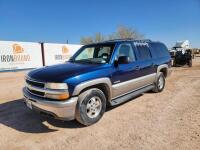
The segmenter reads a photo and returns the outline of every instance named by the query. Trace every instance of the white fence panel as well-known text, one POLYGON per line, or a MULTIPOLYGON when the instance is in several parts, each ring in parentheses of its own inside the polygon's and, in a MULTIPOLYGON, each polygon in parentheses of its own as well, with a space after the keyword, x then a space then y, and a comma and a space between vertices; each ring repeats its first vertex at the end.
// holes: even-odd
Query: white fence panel
POLYGON ((26 42, 8 41, 0 41, 0 71, 8 70, 25 69, 31 68, 35 68, 43 66, 42 63, 41 45, 38 43, 26 42))
POLYGON ((82 45, 65 44, 60 44, 48 43, 44 43, 44 52, 45 64, 46 66, 56 64, 63 63, 69 59, 82 45))

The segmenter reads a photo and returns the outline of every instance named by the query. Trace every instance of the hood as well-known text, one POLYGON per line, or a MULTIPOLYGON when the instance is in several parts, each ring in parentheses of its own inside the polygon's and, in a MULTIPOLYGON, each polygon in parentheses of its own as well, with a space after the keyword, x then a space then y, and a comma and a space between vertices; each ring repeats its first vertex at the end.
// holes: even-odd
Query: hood
POLYGON ((103 64, 86 64, 74 63, 68 62, 64 64, 60 64, 51 66, 47 66, 42 68, 36 69, 28 73, 28 76, 33 79, 44 82, 62 82, 68 78, 72 77, 73 76, 79 75, 87 72, 92 71, 99 66, 103 64))

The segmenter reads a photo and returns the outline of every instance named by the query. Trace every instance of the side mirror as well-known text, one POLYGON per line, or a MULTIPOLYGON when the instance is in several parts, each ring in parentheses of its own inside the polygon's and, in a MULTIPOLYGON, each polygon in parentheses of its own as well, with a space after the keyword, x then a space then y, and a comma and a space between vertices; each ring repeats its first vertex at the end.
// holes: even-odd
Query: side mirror
POLYGON ((118 59, 118 64, 128 64, 130 62, 130 58, 127 56, 120 56, 118 59))

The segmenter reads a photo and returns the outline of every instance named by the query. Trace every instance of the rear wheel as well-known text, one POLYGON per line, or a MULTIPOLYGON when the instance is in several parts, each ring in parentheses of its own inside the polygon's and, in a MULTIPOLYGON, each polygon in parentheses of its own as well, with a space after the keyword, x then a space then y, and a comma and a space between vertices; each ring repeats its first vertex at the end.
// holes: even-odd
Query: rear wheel
POLYGON ((95 123, 100 120, 104 113, 106 109, 106 98, 103 92, 100 90, 96 88, 92 88, 80 94, 79 97, 76 109, 76 120, 82 124, 85 125, 91 125, 95 123))
POLYGON ((157 93, 162 92, 165 86, 165 77, 163 73, 161 72, 160 71, 157 77, 157 79, 155 84, 155 88, 152 90, 157 93))
POLYGON ((171 66, 176 67, 176 60, 174 58, 173 65, 171 66))
POLYGON ((188 65, 190 67, 192 67, 192 60, 189 60, 188 65))

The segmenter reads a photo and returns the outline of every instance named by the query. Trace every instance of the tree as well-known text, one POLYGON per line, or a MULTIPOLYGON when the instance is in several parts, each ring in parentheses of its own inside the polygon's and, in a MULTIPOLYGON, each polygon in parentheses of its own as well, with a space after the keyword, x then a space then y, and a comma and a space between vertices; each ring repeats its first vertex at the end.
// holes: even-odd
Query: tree
POLYGON ((121 25, 122 26, 118 26, 117 31, 117 32, 110 35, 110 39, 134 39, 132 40, 139 39, 143 39, 144 37, 143 35, 138 32, 137 31, 137 30, 130 27, 128 27, 121 25))
POLYGON ((94 43, 93 42, 93 38, 91 37, 82 37, 81 40, 81 44, 85 44, 83 45, 88 44, 94 43))
POLYGON ((81 44, 89 44, 97 42, 101 42, 106 40, 121 39, 127 39, 127 38, 135 40, 136 39, 143 39, 144 37, 144 35, 140 34, 136 29, 129 27, 121 25, 122 26, 118 26, 117 31, 113 33, 106 36, 105 36, 99 32, 97 33, 95 33, 95 35, 91 37, 92 36, 86 37, 82 37, 81 40, 81 44))
POLYGON ((106 40, 106 37, 99 32, 95 34, 94 38, 94 42, 101 42, 106 40))
POLYGON ((96 34, 92 37, 82 37, 81 40, 81 44, 89 44, 97 42, 101 42, 106 40, 106 37, 99 32, 98 33, 94 33, 96 34))

